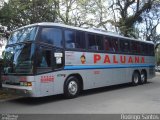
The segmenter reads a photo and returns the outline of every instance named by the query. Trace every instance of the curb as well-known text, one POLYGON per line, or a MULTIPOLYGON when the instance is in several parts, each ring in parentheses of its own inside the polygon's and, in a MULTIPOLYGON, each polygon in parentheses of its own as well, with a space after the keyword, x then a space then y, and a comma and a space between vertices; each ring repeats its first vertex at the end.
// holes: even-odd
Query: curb
POLYGON ((9 98, 8 98, 0 100, 0 102, 2 102, 14 100, 21 98, 23 97, 21 96, 17 96, 19 97, 9 98))

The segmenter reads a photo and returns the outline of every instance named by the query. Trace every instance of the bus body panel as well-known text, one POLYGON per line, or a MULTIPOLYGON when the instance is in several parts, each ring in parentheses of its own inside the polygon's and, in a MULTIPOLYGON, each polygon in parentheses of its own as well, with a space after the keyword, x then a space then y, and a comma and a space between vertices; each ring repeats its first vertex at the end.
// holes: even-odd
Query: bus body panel
MULTIPOLYGON (((20 59, 25 58, 28 50, 30 50, 30 54, 27 55, 30 58, 35 58, 33 59, 25 60, 17 67, 21 68, 14 73, 10 72, 12 66, 8 66, 5 70, 9 72, 8 75, 2 75, 3 84, 2 85, 5 90, 18 94, 25 96, 36 97, 40 97, 52 95, 60 94, 64 93, 64 89, 65 81, 69 76, 76 75, 80 75, 82 79, 83 86, 83 90, 107 86, 120 84, 132 82, 132 76, 135 70, 139 71, 139 74, 143 70, 145 70, 147 74, 147 79, 152 79, 155 75, 155 71, 154 69, 155 65, 155 61, 154 52, 150 54, 146 53, 142 51, 142 46, 146 44, 146 46, 151 45, 153 48, 153 43, 141 41, 129 38, 103 32, 99 32, 92 30, 79 28, 63 25, 53 23, 40 23, 36 24, 27 26, 30 27, 38 27, 34 33, 33 31, 35 41, 31 40, 32 41, 23 41, 24 43, 18 47, 14 47, 11 49, 21 50, 18 48, 24 49, 23 52, 16 52, 24 54, 20 59), (115 44, 109 45, 114 49, 111 51, 107 51, 104 46, 103 50, 98 46, 92 45, 92 51, 89 45, 89 38, 86 36, 91 33, 93 35, 97 35, 103 38, 107 37, 112 39, 108 40, 110 41, 115 40, 119 41, 118 46, 118 51, 113 51, 115 50, 113 46, 115 44), (62 41, 60 43, 64 44, 61 46, 54 46, 54 44, 49 43, 40 40, 40 34, 43 27, 52 28, 59 28, 62 33, 60 37, 62 41), (77 45, 72 43, 72 48, 67 48, 65 43, 65 39, 64 30, 69 30, 69 33, 73 31, 75 36, 75 32, 81 32, 85 33, 81 40, 85 40, 85 49, 74 47, 77 45), (42 66, 38 66, 39 57, 38 59, 37 55, 41 56, 44 54, 43 58, 50 54, 50 67, 50 71, 45 71, 42 66), (121 51, 120 46, 121 41, 130 41, 130 47, 128 52, 121 51), (136 53, 132 51, 131 46, 131 41, 137 43, 141 44, 141 53, 136 53), (21 71, 25 74, 25 70, 33 75, 27 74, 25 76, 20 73, 21 71), (55 68, 58 67, 54 64, 58 64, 62 62, 62 66, 59 68, 55 68), (38 67, 43 69, 39 72, 37 72, 38 67), (41 53, 38 54, 39 50, 41 53), (24 65, 26 67, 23 69, 24 65), (27 84, 30 86, 25 86, 27 84)), ((11 47, 7 51, 12 54, 17 51, 10 51, 11 47)), ((23 27, 17 30, 22 30, 28 27, 23 27)), ((13 47, 20 43, 13 43, 13 47)), ((18 64, 18 58, 17 61, 13 61, 18 64)), ((66 42, 70 42, 69 38, 66 42)), ((105 43, 104 38, 102 43, 105 43)), ((47 32, 46 36, 49 36, 47 32)), ((94 36, 95 39, 98 36, 94 36)))
MULTIPOLYGON (((51 95, 62 94, 63 92, 64 83, 66 79, 69 75, 77 74, 78 73, 83 79, 83 90, 107 86, 120 84, 127 83, 131 82, 132 78, 133 71, 136 70, 133 68, 126 68, 122 69, 113 69, 96 69, 84 71, 85 70, 74 70, 66 71, 64 70, 56 72, 39 75, 35 76, 35 81, 32 81, 32 87, 28 87, 33 89, 27 89, 27 87, 23 87, 10 85, 10 87, 5 84, 3 84, 3 88, 7 88, 8 91, 10 88, 15 90, 16 94, 19 94, 24 96, 37 97, 49 96, 51 95), (42 76, 47 78, 47 76, 54 76, 54 81, 50 81, 42 82, 41 79, 42 76), (25 92, 26 91, 28 92, 25 92)), ((145 68, 139 68, 138 70, 144 69, 148 71, 149 74, 149 69, 145 68)), ((148 78, 152 78, 154 76, 150 76, 148 73, 148 78)))
MULTIPOLYGON (((64 66, 64 70, 61 70, 49 73, 33 76, 13 76, 15 75, 6 76, 7 78, 8 79, 4 82, 8 84, 14 83, 18 83, 22 81, 32 82, 32 87, 28 87, 32 89, 33 90, 28 90, 29 92, 24 93, 27 88, 27 87, 22 87, 21 90, 20 89, 20 87, 15 85, 12 89, 17 89, 17 91, 20 91, 24 90, 22 93, 25 94, 24 96, 40 97, 59 94, 62 94, 63 92, 64 83, 68 76, 75 74, 79 74, 82 78, 83 82, 83 90, 107 86, 120 84, 127 83, 132 81, 132 75, 135 69, 140 71, 143 70, 143 69, 147 71, 147 77, 150 78, 154 77, 154 73, 153 68, 154 64, 154 57, 129 55, 125 55, 101 53, 76 52, 70 51, 66 51, 65 58, 66 65, 64 66), (134 61, 135 57, 139 57, 139 63, 129 63, 128 65, 129 59, 130 56, 132 58, 132 62, 134 61), (82 64, 81 57, 81 55, 85 55, 85 63, 82 64), (121 56, 122 56, 126 59, 124 63, 122 63, 121 56), (140 59, 143 57, 144 59, 143 63, 142 64, 140 59), (104 63, 105 59, 107 59, 109 63, 104 63), (99 58, 94 59, 97 54, 99 58), (107 58, 104 57, 107 55, 107 58)), ((10 87, 3 85, 4 88, 10 87)))

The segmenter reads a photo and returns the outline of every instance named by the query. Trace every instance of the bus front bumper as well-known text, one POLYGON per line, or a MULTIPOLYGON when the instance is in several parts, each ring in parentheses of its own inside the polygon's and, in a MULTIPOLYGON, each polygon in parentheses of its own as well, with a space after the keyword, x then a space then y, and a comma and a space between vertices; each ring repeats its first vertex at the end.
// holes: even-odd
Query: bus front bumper
POLYGON ((33 96, 32 89, 32 87, 19 86, 4 84, 2 84, 2 86, 3 90, 10 94, 18 95, 22 96, 29 97, 33 96))

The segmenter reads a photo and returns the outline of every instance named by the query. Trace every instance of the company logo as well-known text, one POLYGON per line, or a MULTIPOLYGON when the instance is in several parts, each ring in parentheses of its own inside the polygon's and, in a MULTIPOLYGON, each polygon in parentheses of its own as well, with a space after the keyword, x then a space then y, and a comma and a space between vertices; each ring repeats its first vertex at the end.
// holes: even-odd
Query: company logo
POLYGON ((106 64, 114 63, 115 64, 122 63, 120 64, 133 63, 145 63, 145 58, 140 56, 127 56, 129 57, 122 55, 118 56, 114 55, 109 56, 107 53, 105 56, 101 56, 100 54, 94 54, 93 59, 94 57, 94 64, 95 64, 101 61, 106 64))
POLYGON ((41 76, 41 80, 40 78, 41 82, 41 83, 45 83, 54 82, 54 76, 41 76))
POLYGON ((84 54, 79 58, 81 59, 81 63, 84 64, 86 63, 86 58, 84 54))

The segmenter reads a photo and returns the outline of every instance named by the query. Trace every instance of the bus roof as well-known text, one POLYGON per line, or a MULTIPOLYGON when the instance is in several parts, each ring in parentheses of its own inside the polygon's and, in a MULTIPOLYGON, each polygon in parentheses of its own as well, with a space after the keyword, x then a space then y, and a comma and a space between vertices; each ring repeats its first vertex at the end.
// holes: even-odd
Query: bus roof
POLYGON ((68 28, 76 30, 79 30, 87 32, 95 33, 104 35, 108 35, 108 36, 121 38, 126 39, 137 41, 148 43, 155 44, 151 41, 144 41, 137 39, 126 37, 122 36, 118 34, 103 30, 99 29, 89 28, 89 29, 77 27, 67 25, 59 23, 47 22, 40 22, 42 23, 37 23, 24 26, 19 28, 15 30, 14 31, 28 27, 37 26, 54 26, 68 28))

